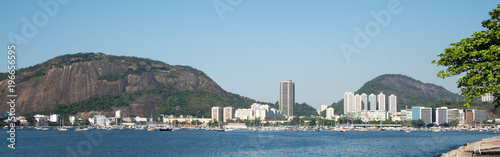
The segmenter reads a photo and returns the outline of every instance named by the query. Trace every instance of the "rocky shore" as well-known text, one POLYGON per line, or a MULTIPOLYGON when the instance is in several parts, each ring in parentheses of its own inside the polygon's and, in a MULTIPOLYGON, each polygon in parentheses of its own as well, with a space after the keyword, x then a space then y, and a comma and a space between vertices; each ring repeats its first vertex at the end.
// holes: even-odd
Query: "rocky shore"
POLYGON ((465 157, 478 156, 491 157, 496 156, 500 156, 500 136, 484 139, 480 141, 471 142, 454 150, 450 151, 450 152, 439 155, 439 156, 444 157, 465 157))

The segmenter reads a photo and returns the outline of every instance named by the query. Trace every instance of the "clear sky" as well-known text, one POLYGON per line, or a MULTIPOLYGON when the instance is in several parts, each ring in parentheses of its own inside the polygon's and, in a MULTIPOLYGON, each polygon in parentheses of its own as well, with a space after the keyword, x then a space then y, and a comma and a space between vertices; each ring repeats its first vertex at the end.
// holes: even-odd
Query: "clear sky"
MULTIPOLYGON (((17 42, 17 62, 19 67, 28 67, 65 54, 83 52, 101 52, 113 55, 135 56, 154 59, 173 65, 188 65, 203 71, 226 90, 261 101, 277 102, 279 93, 278 88, 280 80, 294 80, 296 87, 296 103, 306 102, 316 108, 323 104, 329 105, 342 99, 344 92, 357 90, 366 82, 382 74, 404 74, 427 83, 437 84, 455 93, 460 92, 456 87, 457 77, 444 79, 436 77, 436 73, 443 68, 430 63, 451 44, 469 36, 474 32, 483 30, 481 21, 489 18, 488 12, 498 5, 500 1, 433 1, 429 0, 417 1, 406 0, 396 1, 377 1, 365 0, 349 1, 249 0, 232 0, 112 1, 92 0, 86 1, 52 0, 28 1, 6 0, 0 2, 0 43, 6 45, 17 42), (349 50, 341 50, 346 45, 351 45, 349 50), (38 3, 52 4, 47 7, 38 3), (372 12, 379 15, 373 17, 372 12)), ((7 72, 6 65, 0 72, 7 72)), ((5 57, 8 50, 5 46, 5 57)))

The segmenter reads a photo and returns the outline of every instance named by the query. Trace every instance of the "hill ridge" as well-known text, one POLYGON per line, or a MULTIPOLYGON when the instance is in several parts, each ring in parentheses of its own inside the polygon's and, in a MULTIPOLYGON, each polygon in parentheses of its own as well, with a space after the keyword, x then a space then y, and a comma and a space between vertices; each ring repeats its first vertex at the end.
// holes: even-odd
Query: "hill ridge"
MULTIPOLYGON (((397 111, 404 109, 407 105, 408 107, 415 106, 428 106, 434 104, 440 104, 450 102, 455 102, 457 98, 459 99, 463 98, 459 95, 451 92, 447 90, 443 87, 430 83, 424 83, 421 81, 402 74, 383 74, 363 84, 364 85, 353 93, 358 94, 364 93, 369 94, 373 93, 376 94, 382 92, 388 97, 389 95, 393 94, 397 96, 398 107, 397 111)), ((337 113, 343 113, 343 98, 337 102, 332 104, 331 107, 334 107, 337 113)), ((387 97, 386 101, 388 101, 387 97)))

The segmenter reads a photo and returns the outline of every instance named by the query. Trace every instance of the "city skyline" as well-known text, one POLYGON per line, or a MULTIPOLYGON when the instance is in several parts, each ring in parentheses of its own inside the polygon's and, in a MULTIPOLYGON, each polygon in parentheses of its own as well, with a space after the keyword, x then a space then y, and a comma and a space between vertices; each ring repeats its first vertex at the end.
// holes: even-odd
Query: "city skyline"
MULTIPOLYGON (((0 25, 1 43, 6 44, 17 43, 17 61, 19 69, 29 67, 60 55, 82 52, 101 52, 112 55, 134 56, 154 59, 173 65, 188 65, 203 71, 227 91, 264 102, 276 102, 278 95, 273 89, 278 89, 277 80, 291 79, 301 84, 297 89, 296 102, 305 102, 318 109, 323 104, 329 105, 342 99, 342 92, 360 88, 364 83, 382 74, 403 74, 424 82, 439 85, 457 94, 456 81, 460 76, 444 79, 436 77, 436 73, 444 68, 429 63, 440 53, 452 43, 469 36, 474 32, 482 30, 481 21, 489 18, 488 12, 495 8, 497 4, 493 1, 459 1, 451 5, 445 1, 428 2, 418 1, 399 1, 399 12, 391 12, 389 20, 377 20, 388 8, 388 1, 364 1, 362 6, 359 2, 343 1, 330 1, 319 3, 296 1, 246 1, 225 12, 222 16, 218 14, 211 1, 198 2, 176 1, 151 1, 143 3, 129 1, 120 3, 103 1, 98 3, 73 1, 59 5, 56 11, 48 12, 37 1, 1 1, 0 12, 5 15, 0 18, 6 25, 0 25), (369 42, 360 47, 355 45, 354 37, 360 36, 360 31, 369 37, 369 42), (359 49, 359 53, 344 53, 341 48, 342 43, 355 46, 359 49), (365 27, 374 22, 380 26, 378 31, 366 34, 365 27), (45 14, 47 19, 40 17, 38 22, 33 22, 33 15, 45 14), (11 40, 13 33, 27 40, 11 40), (27 32, 23 32, 23 28, 35 28, 27 32), (364 69, 364 73, 358 73, 357 69, 364 69), (337 77, 339 73, 348 77, 337 77), (244 85, 238 82, 249 82, 244 85)), ((5 67, 0 72, 7 72, 5 67)))

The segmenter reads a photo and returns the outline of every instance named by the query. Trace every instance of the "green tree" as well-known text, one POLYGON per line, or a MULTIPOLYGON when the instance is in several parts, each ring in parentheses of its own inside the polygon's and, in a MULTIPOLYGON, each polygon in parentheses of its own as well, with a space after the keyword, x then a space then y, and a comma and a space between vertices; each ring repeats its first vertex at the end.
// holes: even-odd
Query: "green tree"
MULTIPOLYGON (((446 70, 440 71, 437 75, 442 78, 456 76, 465 73, 465 76, 459 78, 458 82, 458 88, 461 88, 461 95, 466 96, 462 101, 468 102, 463 106, 470 107, 470 102, 488 93, 489 93, 498 98, 500 94, 499 90, 500 86, 499 82, 500 76, 499 70, 500 66, 500 4, 493 11, 489 12, 490 19, 482 21, 482 26, 487 29, 485 30, 473 33, 470 37, 463 39, 456 43, 451 43, 449 48, 446 48, 444 53, 439 54, 440 59, 431 61, 435 64, 446 67, 446 70)), ((493 103, 496 109, 500 104, 500 99, 496 99, 493 103)))
POLYGON ((454 127, 458 126, 458 123, 460 123, 456 120, 453 120, 449 122, 450 127, 451 126, 456 126, 454 127))

